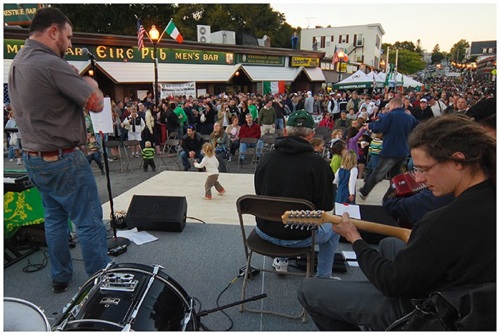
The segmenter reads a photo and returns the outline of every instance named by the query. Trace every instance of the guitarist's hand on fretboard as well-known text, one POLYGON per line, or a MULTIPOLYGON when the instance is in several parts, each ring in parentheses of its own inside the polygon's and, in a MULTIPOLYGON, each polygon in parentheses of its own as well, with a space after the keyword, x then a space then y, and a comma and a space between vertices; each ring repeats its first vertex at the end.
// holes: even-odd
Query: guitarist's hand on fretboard
POLYGON ((362 238, 358 230, 354 224, 351 221, 348 213, 344 212, 342 215, 342 219, 339 224, 332 225, 332 227, 333 231, 342 236, 348 241, 352 244, 353 243, 358 240, 362 238))

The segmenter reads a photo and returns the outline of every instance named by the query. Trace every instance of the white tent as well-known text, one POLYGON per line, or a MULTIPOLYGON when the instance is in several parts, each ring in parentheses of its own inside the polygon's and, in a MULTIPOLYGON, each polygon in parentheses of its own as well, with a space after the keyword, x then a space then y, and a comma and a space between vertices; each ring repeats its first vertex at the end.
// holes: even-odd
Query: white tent
MULTIPOLYGON (((390 87, 398 86, 409 87, 418 87, 423 85, 423 84, 406 75, 397 72, 395 77, 389 84, 390 87)), ((379 74, 378 72, 379 79, 383 81, 383 83, 385 83, 386 75, 386 73, 384 73, 380 72, 379 74)))
MULTIPOLYGON (((362 70, 359 70, 347 78, 333 85, 332 89, 336 90, 337 89, 353 89, 370 88, 374 88, 374 82, 373 78, 368 77, 362 70)), ((380 87, 378 82, 375 81, 377 87, 380 87)))

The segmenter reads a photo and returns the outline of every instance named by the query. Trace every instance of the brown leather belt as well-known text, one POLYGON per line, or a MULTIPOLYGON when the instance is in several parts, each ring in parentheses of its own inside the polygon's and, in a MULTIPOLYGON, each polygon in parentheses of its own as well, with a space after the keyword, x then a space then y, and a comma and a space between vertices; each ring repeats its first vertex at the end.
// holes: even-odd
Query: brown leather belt
POLYGON ((55 151, 42 151, 38 152, 30 151, 26 151, 26 154, 33 157, 43 157, 41 158, 50 157, 59 156, 60 152, 62 154, 67 154, 75 151, 76 149, 77 151, 77 147, 74 147, 70 148, 62 149, 61 151, 57 150, 55 151))

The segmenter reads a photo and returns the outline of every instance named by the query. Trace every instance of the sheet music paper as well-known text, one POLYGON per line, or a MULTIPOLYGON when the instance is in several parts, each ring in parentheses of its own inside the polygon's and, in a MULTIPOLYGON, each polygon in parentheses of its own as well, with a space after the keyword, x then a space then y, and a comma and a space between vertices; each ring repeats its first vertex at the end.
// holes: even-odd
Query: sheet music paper
POLYGON ((104 107, 102 111, 97 113, 89 111, 89 115, 90 115, 95 135, 101 131, 106 134, 107 133, 114 133, 113 125, 112 116, 111 102, 109 97, 104 97, 104 107))
POLYGON ((350 205, 338 203, 335 203, 335 215, 343 216, 341 215, 345 212, 347 212, 348 213, 350 218, 361 219, 360 210, 359 205, 350 204, 350 205))
POLYGON ((147 243, 152 242, 157 240, 157 238, 145 231, 138 231, 136 227, 130 230, 117 231, 117 237, 122 237, 127 238, 133 242, 137 245, 141 245, 147 243))
POLYGON ((355 267, 359 267, 359 265, 357 261, 356 262, 357 257, 355 252, 353 251, 342 251, 342 253, 347 261, 347 264, 350 266, 355 267))

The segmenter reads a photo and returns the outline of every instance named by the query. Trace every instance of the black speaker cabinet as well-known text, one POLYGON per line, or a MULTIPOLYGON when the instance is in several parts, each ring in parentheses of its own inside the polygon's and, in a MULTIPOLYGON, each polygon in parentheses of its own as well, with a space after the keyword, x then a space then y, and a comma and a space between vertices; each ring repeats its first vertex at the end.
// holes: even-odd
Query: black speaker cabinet
POLYGON ((134 195, 132 199, 127 212, 126 225, 129 230, 135 227, 139 230, 181 232, 184 228, 186 223, 187 205, 186 197, 162 196, 156 196, 134 195))

